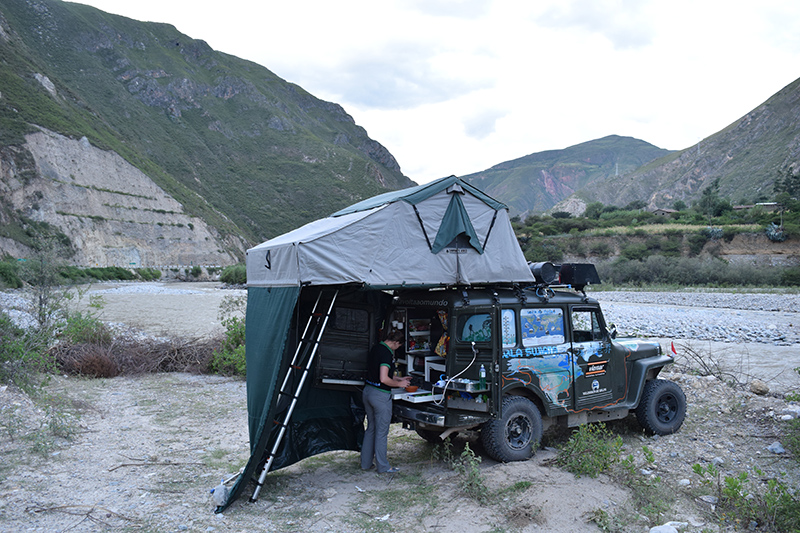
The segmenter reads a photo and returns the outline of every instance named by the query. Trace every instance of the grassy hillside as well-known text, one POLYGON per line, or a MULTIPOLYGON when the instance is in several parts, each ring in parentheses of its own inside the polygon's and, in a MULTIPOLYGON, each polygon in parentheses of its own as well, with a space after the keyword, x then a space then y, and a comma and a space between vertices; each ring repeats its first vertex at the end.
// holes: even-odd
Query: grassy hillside
POLYGON ((107 14, 90 7, 53 0, 42 0, 33 4, 20 0, 0 0, 4 36, 0 70, 3 98, 0 102, 1 142, 5 145, 18 145, 33 123, 72 137, 86 136, 95 146, 114 150, 145 172, 192 211, 225 231, 241 231, 252 243, 271 237, 374 194, 411 185, 389 152, 370 138, 339 105, 321 101, 297 86, 280 79, 264 67, 212 50, 205 42, 180 34, 172 25, 147 23, 107 14), (213 217, 213 209, 223 213, 238 229, 221 217, 213 217), (47 90, 43 75, 51 82, 54 93, 47 90), (204 208, 204 200, 214 209, 204 208))
POLYGON ((614 175, 629 173, 651 161, 670 153, 638 139, 614 135, 583 143, 561 150, 552 150, 533 154, 496 165, 487 170, 465 176, 468 181, 509 206, 512 215, 546 211, 575 192, 590 184, 601 182, 614 175))
POLYGON ((579 194, 582 199, 621 206, 635 200, 642 200, 652 207, 669 208, 678 200, 690 204, 699 199, 702 192, 718 179, 720 194, 735 203, 746 204, 774 199, 775 183, 780 176, 800 174, 800 78, 781 90, 761 105, 723 130, 708 137, 696 145, 627 174, 611 178, 605 182, 588 184, 579 194))

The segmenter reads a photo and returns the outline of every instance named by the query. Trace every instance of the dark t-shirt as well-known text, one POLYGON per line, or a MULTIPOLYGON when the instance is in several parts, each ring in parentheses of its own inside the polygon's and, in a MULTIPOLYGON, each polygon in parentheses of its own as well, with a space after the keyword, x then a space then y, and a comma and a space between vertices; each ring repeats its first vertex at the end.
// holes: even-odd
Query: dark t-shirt
POLYGON ((367 370, 366 383, 381 390, 391 393, 391 387, 380 382, 380 366, 387 366, 389 370, 388 378, 393 378, 394 373, 393 358, 394 353, 389 346, 382 342, 373 347, 368 355, 367 362, 367 370))

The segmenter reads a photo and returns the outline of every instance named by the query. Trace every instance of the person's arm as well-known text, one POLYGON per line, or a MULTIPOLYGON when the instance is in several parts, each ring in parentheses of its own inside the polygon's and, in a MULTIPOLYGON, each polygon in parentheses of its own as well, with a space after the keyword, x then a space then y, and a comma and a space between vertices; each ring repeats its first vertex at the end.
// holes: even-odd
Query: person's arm
POLYGON ((380 379, 381 383, 386 385, 392 388, 401 387, 405 387, 409 385, 410 381, 410 377, 394 378, 389 378, 389 367, 382 364, 380 367, 380 379))

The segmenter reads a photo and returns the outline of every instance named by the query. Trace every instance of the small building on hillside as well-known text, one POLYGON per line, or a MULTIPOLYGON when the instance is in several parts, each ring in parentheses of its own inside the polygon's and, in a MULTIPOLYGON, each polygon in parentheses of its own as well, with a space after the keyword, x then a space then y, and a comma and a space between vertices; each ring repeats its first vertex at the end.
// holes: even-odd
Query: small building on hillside
POLYGON ((673 209, 661 208, 657 208, 652 211, 653 214, 657 216, 669 216, 674 213, 677 213, 678 211, 673 209))

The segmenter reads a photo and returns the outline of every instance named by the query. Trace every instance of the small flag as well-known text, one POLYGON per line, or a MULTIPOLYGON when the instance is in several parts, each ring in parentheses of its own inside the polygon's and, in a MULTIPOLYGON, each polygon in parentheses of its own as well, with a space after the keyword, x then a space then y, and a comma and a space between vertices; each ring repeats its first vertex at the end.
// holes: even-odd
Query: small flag
POLYGON ((671 343, 671 350, 675 356, 676 354, 677 356, 677 352, 674 346, 674 342, 672 340, 671 343))

